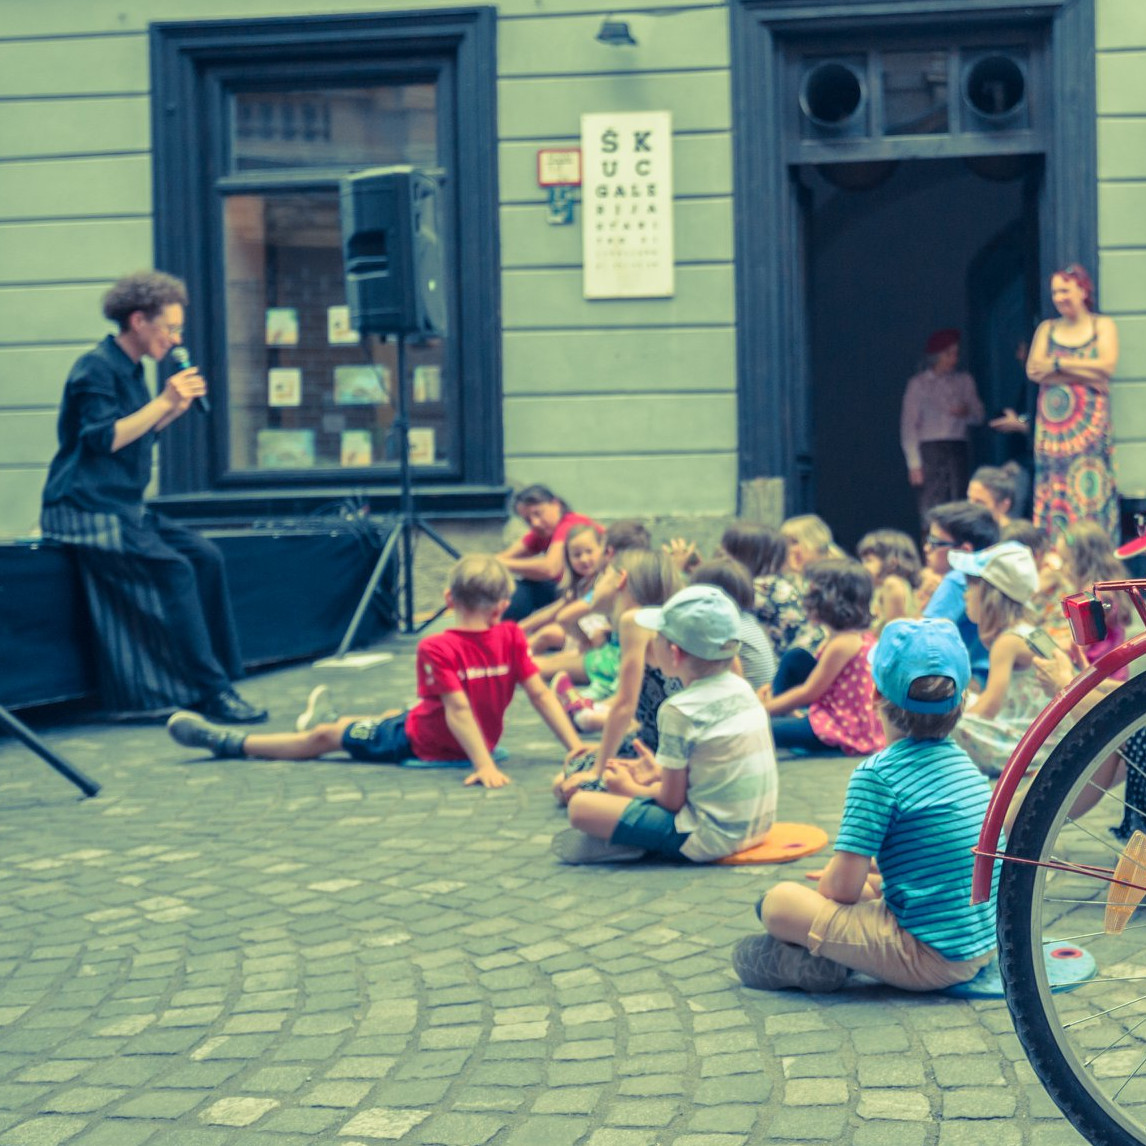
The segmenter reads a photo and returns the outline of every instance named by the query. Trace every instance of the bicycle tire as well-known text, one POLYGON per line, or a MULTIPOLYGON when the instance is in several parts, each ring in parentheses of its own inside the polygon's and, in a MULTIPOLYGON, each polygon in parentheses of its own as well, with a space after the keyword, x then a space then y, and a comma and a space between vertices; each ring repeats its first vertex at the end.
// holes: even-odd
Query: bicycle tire
POLYGON ((1109 832, 1111 813, 1124 810, 1118 787, 1100 799, 1099 805, 1076 821, 1069 812, 1101 764, 1133 734, 1146 726, 1146 678, 1145 674, 1119 687, 1079 720, 1058 745, 1032 783, 1015 822, 1001 870, 997 906, 1000 963, 1007 1003, 1019 1038, 1040 1081, 1065 1116, 1094 1146, 1134 1146, 1146 1143, 1146 950, 1134 929, 1146 926, 1146 909, 1138 912, 1123 935, 1104 935, 1103 919, 1110 882, 1084 870, 1058 871, 1040 865, 1051 861, 1113 868, 1124 845, 1109 832), (1053 992, 1049 986, 1042 947, 1048 939, 1085 946, 1098 962, 1097 977, 1068 992, 1053 992))

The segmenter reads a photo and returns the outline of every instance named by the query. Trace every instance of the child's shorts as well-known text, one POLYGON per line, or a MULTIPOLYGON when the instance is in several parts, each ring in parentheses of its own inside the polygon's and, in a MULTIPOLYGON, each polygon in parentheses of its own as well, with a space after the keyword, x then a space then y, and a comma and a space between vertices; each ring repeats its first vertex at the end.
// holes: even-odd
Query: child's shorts
POLYGON ((395 716, 381 720, 358 720, 348 725, 343 734, 342 747, 357 761, 372 763, 399 763, 415 755, 406 731, 407 712, 403 712, 395 716))
POLYGON ((621 657, 620 646, 611 640, 599 647, 590 649, 583 656, 584 669, 589 681, 588 686, 579 690, 585 699, 600 700, 608 699, 616 693, 621 657))
POLYGON ((918 939, 900 925, 882 898, 846 905, 828 901, 810 926, 808 948, 812 954, 827 958, 901 989, 917 991, 935 990, 969 981, 993 958, 994 951, 968 960, 954 961, 947 959, 932 947, 918 939))
POLYGON ((609 843, 642 848, 660 854, 682 858, 681 847, 689 839, 690 833, 682 833, 676 830, 674 813, 667 811, 650 798, 633 798, 623 811, 610 839, 609 843))

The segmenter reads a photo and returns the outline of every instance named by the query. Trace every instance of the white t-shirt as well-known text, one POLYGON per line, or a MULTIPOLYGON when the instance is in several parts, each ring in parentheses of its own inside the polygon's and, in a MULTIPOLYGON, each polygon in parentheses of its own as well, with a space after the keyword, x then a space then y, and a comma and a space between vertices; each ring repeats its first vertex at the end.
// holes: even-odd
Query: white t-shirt
POLYGON ((686 802, 674 817, 677 831, 691 833, 680 851, 692 861, 712 861, 760 843, 774 822, 778 793, 778 779, 773 742, 767 714, 747 682, 729 671, 699 680, 664 701, 658 713, 659 745, 655 760, 665 770, 689 769, 686 802))

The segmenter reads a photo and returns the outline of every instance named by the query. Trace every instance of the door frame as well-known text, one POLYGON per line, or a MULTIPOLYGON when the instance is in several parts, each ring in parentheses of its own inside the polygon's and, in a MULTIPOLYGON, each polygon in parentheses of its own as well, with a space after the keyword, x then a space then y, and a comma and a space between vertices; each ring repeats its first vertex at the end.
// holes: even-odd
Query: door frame
POLYGON ((731 45, 734 131, 739 475, 742 481, 765 475, 784 478, 786 513, 811 511, 814 464, 800 210, 784 150, 785 43, 793 38, 846 29, 865 36, 910 25, 916 32, 937 26, 947 31, 996 25, 1044 29, 1048 39, 1049 102, 1044 175, 1039 201, 1040 279, 1045 284, 1053 268, 1077 260, 1097 274, 1097 135, 1094 0, 868 0, 732 0, 731 45))

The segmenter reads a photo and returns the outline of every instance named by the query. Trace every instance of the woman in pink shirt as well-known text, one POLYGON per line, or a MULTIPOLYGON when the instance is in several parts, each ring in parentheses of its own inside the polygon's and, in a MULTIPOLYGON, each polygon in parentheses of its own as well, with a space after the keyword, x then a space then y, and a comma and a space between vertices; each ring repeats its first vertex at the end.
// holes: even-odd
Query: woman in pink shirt
POLYGON ((573 512, 564 500, 543 485, 531 485, 518 492, 513 501, 514 512, 531 528, 525 535, 497 556, 516 578, 516 587, 509 608, 504 615, 505 620, 520 620, 556 600, 560 582, 565 571, 564 540, 570 529, 579 524, 590 524, 602 535, 605 529, 587 516, 573 512))
POLYGON ((986 414, 971 374, 956 369, 960 351, 960 332, 954 329, 943 329, 930 334, 925 346, 926 368, 909 379, 903 400, 901 415, 901 442, 908 470, 910 484, 917 489, 921 519, 935 505, 962 499, 967 488, 969 471, 968 426, 982 424, 986 414))

